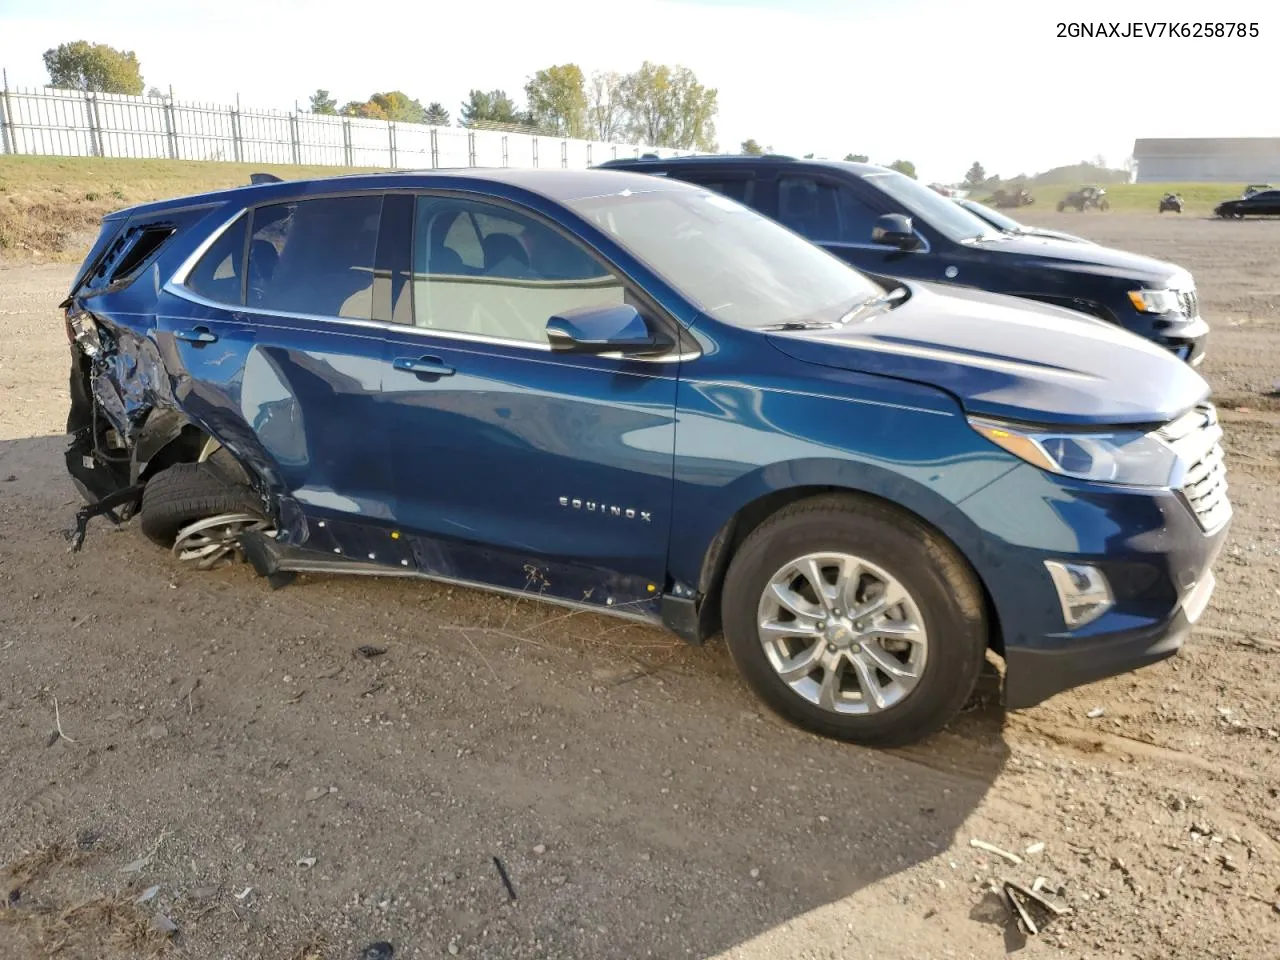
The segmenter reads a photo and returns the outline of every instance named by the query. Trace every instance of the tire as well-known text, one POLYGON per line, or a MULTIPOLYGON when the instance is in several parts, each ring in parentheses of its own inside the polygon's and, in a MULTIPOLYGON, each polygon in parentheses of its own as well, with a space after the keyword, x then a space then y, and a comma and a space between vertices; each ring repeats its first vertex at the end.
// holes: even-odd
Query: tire
POLYGON ((197 463, 180 463, 169 467, 152 478, 144 488, 140 513, 140 528, 147 538, 164 547, 171 547, 179 530, 195 521, 225 513, 250 513, 263 516, 261 500, 249 486, 231 480, 227 472, 212 461, 197 463))
MULTIPOLYGON (((914 518, 878 502, 852 496, 826 495, 791 504, 761 524, 734 555, 725 578, 722 599, 722 619, 729 652, 748 685, 770 708, 789 721, 818 734, 869 746, 888 747, 913 743, 941 729, 956 716, 973 691, 985 659, 988 631, 983 593, 974 573, 953 546, 914 518), (797 559, 816 553, 850 554, 896 579, 922 621, 927 640, 915 686, 899 700, 875 711, 852 713, 825 708, 796 690, 779 675, 762 641, 756 620, 772 601, 764 596, 776 574, 797 559)), ((853 643, 837 683, 844 692, 857 676, 850 662, 860 645, 853 643)), ((819 647, 836 654, 828 633, 814 648, 804 639, 786 641, 809 650, 793 656, 798 663, 819 647)), ((841 700, 844 709, 866 709, 869 697, 841 700)), ((808 691, 823 685, 811 675, 799 681, 808 691)), ((849 634, 840 632, 839 642, 849 644, 849 634)), ((814 666, 825 677, 826 667, 814 666)))
POLYGON ((1065 202, 1059 202, 1057 205, 1057 212, 1064 212, 1066 207, 1065 202))

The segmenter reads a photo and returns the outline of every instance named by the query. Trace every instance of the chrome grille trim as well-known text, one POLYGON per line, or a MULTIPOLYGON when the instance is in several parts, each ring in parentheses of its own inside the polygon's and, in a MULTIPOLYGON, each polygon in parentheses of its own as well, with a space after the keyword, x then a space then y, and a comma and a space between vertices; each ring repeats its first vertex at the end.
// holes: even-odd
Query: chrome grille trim
POLYGON ((1227 494, 1228 490, 1224 450, 1221 444, 1223 434, 1214 405, 1206 402, 1166 425, 1158 433, 1175 451, 1183 463, 1188 464, 1178 484, 1180 493, 1204 530, 1211 531, 1218 529, 1230 518, 1232 510, 1227 494))

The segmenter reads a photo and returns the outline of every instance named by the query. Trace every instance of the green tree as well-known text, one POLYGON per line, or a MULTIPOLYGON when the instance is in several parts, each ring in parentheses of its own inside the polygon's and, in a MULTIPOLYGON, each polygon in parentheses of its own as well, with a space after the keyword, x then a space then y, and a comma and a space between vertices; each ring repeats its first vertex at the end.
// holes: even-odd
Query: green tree
POLYGON ((645 61, 640 68, 624 78, 621 85, 623 105, 628 117, 628 129, 632 137, 646 144, 682 149, 715 150, 715 119, 718 109, 718 91, 699 83, 694 72, 685 67, 658 65, 645 61))
POLYGON ((146 95, 147 99, 166 99, 166 94, 157 87, 153 86, 147 90, 146 95))
POLYGON ((416 123, 424 123, 426 111, 422 104, 417 100, 400 91, 391 91, 384 93, 376 93, 370 97, 370 102, 380 106, 389 120, 416 123))
POLYGON ((425 122, 435 126, 449 126, 451 121, 450 112, 439 102, 431 102, 426 109, 425 122))
POLYGON ((420 102, 409 97, 401 91, 391 91, 383 93, 375 93, 366 102, 352 101, 345 105, 340 111, 342 115, 372 119, 417 123, 425 123, 426 110, 420 102))
POLYGON ((524 88, 531 122, 541 130, 564 137, 583 138, 588 134, 588 103, 583 72, 576 64, 562 64, 538 70, 524 88))
POLYGON ((916 171, 914 165, 911 161, 901 160, 896 160, 890 165, 890 168, 914 179, 917 177, 916 171))
POLYGON ((869 158, 868 155, 848 153, 843 159, 848 162, 865 163, 869 162, 869 158))
POLYGON ((342 107, 339 113, 344 116, 368 119, 385 120, 389 119, 384 109, 378 104, 371 101, 351 101, 342 107))
POLYGON ((335 115, 337 112, 337 102, 329 96, 329 90, 321 89, 317 89, 315 93, 310 97, 310 106, 312 114, 329 115, 335 115))
POLYGON ((762 155, 769 151, 755 140, 750 138, 741 142, 740 149, 743 154, 752 155, 762 155))
POLYGON ((610 142, 622 137, 626 124, 626 113, 623 101, 623 76, 617 72, 607 71, 598 71, 592 74, 587 94, 587 116, 590 135, 601 141, 610 142))
POLYGON ((136 55, 131 51, 121 51, 104 44, 92 44, 82 40, 63 44, 44 52, 43 59, 50 78, 50 85, 56 88, 139 96, 143 93, 144 85, 136 55))
POLYGON ((487 91, 472 89, 469 93, 468 99, 462 103, 460 124, 465 127, 483 123, 522 124, 525 119, 505 91, 498 89, 487 91))
POLYGON ((964 182, 971 188, 977 188, 987 181, 987 176, 984 168, 979 161, 974 161, 964 178, 964 182))

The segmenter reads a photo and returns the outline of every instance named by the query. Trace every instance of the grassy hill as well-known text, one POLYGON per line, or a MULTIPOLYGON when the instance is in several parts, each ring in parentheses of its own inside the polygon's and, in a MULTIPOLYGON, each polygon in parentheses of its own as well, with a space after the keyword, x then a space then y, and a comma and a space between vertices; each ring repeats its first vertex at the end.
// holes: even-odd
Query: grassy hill
POLYGON ((281 166, 190 161, 4 156, 0 158, 0 257, 77 260, 93 241, 101 216, 113 210, 139 203, 247 184, 252 172, 269 172, 288 180, 356 171, 335 167, 281 166))
MULTIPOLYGON (((1239 197, 1245 184, 1212 184, 1200 183, 1178 184, 1132 184, 1128 183, 1110 184, 1103 183, 1113 212, 1146 212, 1157 214, 1159 198, 1166 192, 1178 192, 1184 200, 1184 215, 1206 216, 1212 214, 1213 207, 1221 201, 1239 197)), ((1028 188, 1035 199, 1034 209, 1054 210, 1059 201, 1072 191, 1087 183, 1097 184, 1097 181, 1081 181, 1065 185, 1033 185, 1028 188)), ((984 203, 992 192, 981 189, 971 193, 972 198, 984 203)), ((1018 210, 1008 210, 1010 214, 1017 218, 1018 210)))
MULTIPOLYGON (((288 180, 360 171, 337 167, 280 166, 189 161, 0 156, 0 258, 77 260, 96 236, 97 224, 104 214, 127 205, 246 184, 252 172, 270 172, 288 180)), ((1207 216, 1218 201, 1239 196, 1244 184, 1148 184, 1106 183, 1113 212, 1157 212, 1159 197, 1167 190, 1180 191, 1186 204, 1184 215, 1207 216)), ((1029 182, 1037 210, 1053 210, 1061 197, 1084 183, 1099 183, 1100 168, 1087 165, 1050 170, 1029 182), (1095 179, 1070 180, 1070 174, 1091 172, 1095 179), (1048 185, 1043 180, 1067 178, 1063 183, 1048 185)), ((990 190, 974 191, 975 199, 986 200, 990 190)))

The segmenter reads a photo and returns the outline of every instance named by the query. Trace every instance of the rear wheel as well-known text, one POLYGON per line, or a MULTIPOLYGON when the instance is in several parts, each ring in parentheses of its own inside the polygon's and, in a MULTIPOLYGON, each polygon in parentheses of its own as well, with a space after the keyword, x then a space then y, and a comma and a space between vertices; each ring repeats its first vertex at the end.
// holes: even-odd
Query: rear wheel
POLYGON ((139 523, 144 535, 159 545, 172 548, 179 560, 203 570, 233 559, 238 551, 236 539, 241 533, 251 530, 272 533, 271 524, 264 518, 260 499, 248 485, 236 481, 228 470, 208 461, 197 463, 180 463, 167 468, 150 480, 144 488, 139 523))
POLYGON ((981 591, 972 572, 949 544, 915 520, 876 502, 834 495, 805 500, 779 512, 751 533, 731 562, 724 585, 722 615, 728 648, 748 684, 770 707, 791 721, 820 734, 873 746, 891 746, 914 742, 938 730, 955 716, 973 690, 985 658, 987 627, 981 591))

